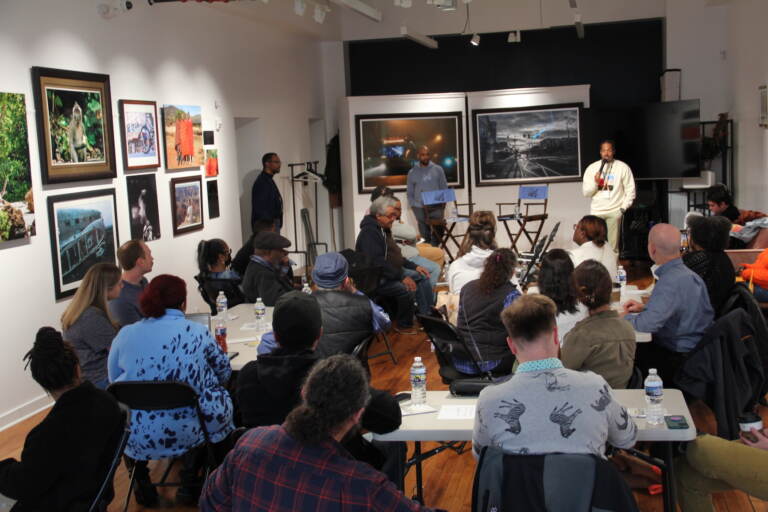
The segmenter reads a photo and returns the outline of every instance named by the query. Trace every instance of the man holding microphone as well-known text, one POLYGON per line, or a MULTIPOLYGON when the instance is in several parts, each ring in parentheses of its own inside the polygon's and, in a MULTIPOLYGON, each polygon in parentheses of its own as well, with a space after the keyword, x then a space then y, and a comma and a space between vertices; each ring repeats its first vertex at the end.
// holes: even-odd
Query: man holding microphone
POLYGON ((615 148, 613 141, 608 140, 601 142, 600 149, 601 160, 591 163, 585 171, 583 182, 583 193, 585 197, 591 197, 591 214, 604 219, 607 225, 607 238, 614 251, 618 254, 619 244, 619 228, 623 214, 632 204, 635 198, 635 186, 632 171, 627 164, 614 158, 615 148))

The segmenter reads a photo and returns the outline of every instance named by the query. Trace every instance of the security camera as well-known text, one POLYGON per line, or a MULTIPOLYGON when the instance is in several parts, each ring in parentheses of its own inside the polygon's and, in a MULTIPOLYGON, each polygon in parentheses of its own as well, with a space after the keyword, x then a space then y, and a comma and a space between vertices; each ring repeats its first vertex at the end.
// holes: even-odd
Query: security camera
POLYGON ((120 8, 124 11, 128 11, 132 9, 133 7, 133 2, 130 0, 120 0, 120 8))

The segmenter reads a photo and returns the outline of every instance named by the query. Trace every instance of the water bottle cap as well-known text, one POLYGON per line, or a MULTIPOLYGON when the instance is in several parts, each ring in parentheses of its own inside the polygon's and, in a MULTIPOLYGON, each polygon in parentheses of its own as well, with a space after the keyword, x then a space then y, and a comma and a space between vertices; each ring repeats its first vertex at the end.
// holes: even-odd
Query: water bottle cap
POLYGON ((414 362, 421 362, 422 360, 423 359, 419 356, 415 356, 414 358, 414 362))
POLYGON ((257 302, 261 302, 262 300, 262 298, 261 297, 257 297, 257 302))
POLYGON ((649 374, 652 375, 656 375, 657 373, 657 369, 653 368, 650 368, 649 370, 649 374))

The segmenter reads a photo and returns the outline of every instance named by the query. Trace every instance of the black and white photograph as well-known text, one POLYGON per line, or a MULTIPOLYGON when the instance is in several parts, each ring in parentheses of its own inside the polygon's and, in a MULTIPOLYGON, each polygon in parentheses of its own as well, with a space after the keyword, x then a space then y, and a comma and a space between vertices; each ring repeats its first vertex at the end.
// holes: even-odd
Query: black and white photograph
POLYGON ((429 148, 431 161, 444 169, 448 186, 462 188, 464 183, 462 148, 462 124, 463 116, 461 112, 444 112, 446 113, 356 115, 358 186, 358 193, 370 193, 376 186, 384 185, 396 191, 406 191, 407 175, 411 168, 418 163, 418 151, 423 145, 429 148))
POLYGON ((220 215, 219 201, 218 188, 218 184, 217 180, 208 180, 207 183, 208 213, 210 219, 218 218, 220 215))
POLYGON ((96 263, 116 261, 116 249, 118 245, 118 234, 116 222, 116 209, 115 188, 69 194, 47 197, 56 297, 58 299, 74 294, 88 269, 96 263))
POLYGON ((144 174, 126 177, 130 219, 131 239, 138 239, 146 241, 151 241, 159 239, 161 235, 155 174, 144 174))
POLYGON ((475 162, 476 177, 478 186, 487 186, 534 182, 571 181, 581 179, 580 150, 579 111, 581 104, 568 104, 519 109, 503 109, 473 110, 475 162))

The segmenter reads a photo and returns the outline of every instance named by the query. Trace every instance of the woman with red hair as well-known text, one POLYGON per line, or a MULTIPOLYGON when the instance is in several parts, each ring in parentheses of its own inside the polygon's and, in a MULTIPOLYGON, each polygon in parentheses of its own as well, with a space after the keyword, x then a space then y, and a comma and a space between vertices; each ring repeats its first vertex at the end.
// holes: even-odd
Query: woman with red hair
MULTIPOLYGON (((138 381, 184 381, 196 390, 211 442, 217 443, 225 439, 234 428, 232 399, 225 387, 231 375, 231 368, 228 358, 203 325, 187 320, 184 315, 186 304, 186 283, 178 277, 165 274, 154 277, 140 297, 140 306, 145 318, 136 323, 123 327, 113 342, 108 359, 109 382, 138 381)), ((204 438, 194 408, 175 409, 173 414, 161 412, 132 411, 131 426, 132 432, 125 450, 126 455, 136 461, 180 456, 203 443, 204 438)), ((136 496, 141 505, 150 505, 157 500, 157 493, 151 485, 145 463, 137 463, 136 468, 136 496)), ((177 499, 196 503, 195 471, 187 467, 182 473, 182 485, 177 494, 177 499)))

